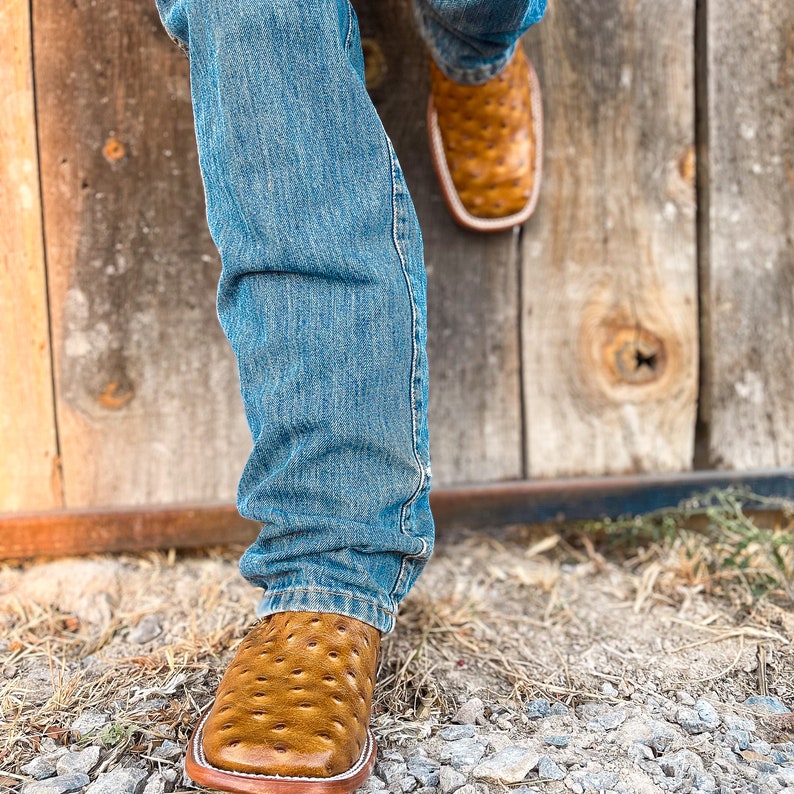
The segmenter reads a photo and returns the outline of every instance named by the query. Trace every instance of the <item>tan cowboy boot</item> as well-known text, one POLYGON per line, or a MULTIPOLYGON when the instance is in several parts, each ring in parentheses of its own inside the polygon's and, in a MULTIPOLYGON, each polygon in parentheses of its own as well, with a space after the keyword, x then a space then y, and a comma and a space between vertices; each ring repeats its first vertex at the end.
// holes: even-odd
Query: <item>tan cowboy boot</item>
POLYGON ((363 784, 374 767, 376 749, 369 722, 380 636, 375 628, 349 617, 320 613, 283 612, 267 617, 247 635, 220 683, 215 701, 202 717, 191 738, 186 764, 187 774, 197 783, 222 790, 255 794, 346 794, 363 784))
POLYGON ((542 103, 538 78, 520 45, 510 62, 502 71, 483 85, 462 85, 449 79, 431 61, 431 93, 428 105, 428 129, 432 157, 446 203, 454 219, 463 227, 479 231, 502 231, 523 223, 535 212, 542 172, 542 103))

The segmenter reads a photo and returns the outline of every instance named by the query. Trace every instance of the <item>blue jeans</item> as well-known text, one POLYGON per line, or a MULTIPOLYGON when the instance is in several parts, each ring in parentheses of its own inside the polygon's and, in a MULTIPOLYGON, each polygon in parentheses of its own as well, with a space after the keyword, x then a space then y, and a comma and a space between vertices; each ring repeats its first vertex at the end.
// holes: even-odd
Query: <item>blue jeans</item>
MULTIPOLYGON (((357 20, 348 0, 156 0, 165 29, 189 54, 195 125, 209 226, 223 262, 216 307, 238 362, 243 401, 254 444, 238 488, 239 513, 264 524, 261 533, 239 562, 244 577, 264 590, 260 615, 289 610, 341 613, 390 631, 399 605, 431 555, 434 527, 429 507, 430 466, 427 423, 426 290, 420 229, 397 158, 365 89, 357 20)), ((545 0, 416 0, 417 19, 434 55, 451 77, 480 83, 504 66, 522 32, 542 15, 545 0)))

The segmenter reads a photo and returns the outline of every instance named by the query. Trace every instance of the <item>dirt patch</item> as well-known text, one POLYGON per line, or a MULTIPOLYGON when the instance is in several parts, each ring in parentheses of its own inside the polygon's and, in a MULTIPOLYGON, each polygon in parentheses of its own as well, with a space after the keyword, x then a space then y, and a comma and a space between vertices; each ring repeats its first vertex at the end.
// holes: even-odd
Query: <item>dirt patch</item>
MULTIPOLYGON (((754 719, 753 741, 782 747, 792 739, 786 719, 752 715, 744 701, 763 690, 786 704, 794 703, 794 618, 785 577, 768 548, 744 547, 755 555, 752 566, 726 568, 715 557, 715 538, 701 532, 654 537, 598 525, 585 532, 570 527, 512 528, 484 533, 450 532, 439 538, 436 555, 402 609, 397 630, 384 640, 374 721, 383 759, 373 788, 455 790, 451 784, 407 774, 394 783, 381 765, 420 756, 451 770, 441 733, 462 705, 483 701, 475 720, 478 735, 487 756, 513 745, 531 749, 550 730, 570 737, 559 753, 552 745, 548 756, 565 776, 543 791, 588 790, 592 775, 615 772, 613 791, 710 790, 694 787, 665 788, 642 763, 657 764, 656 749, 647 760, 632 757, 631 742, 651 740, 640 731, 663 714, 680 729, 680 710, 700 701, 716 705, 720 716, 707 748, 691 742, 683 749, 701 756, 707 776, 731 719, 754 719), (590 742, 597 719, 621 721, 610 727, 615 758, 590 742), (558 704, 557 715, 532 714, 532 703, 558 704), (760 555, 772 566, 759 581, 760 555), (590 750, 602 766, 588 767, 590 750)), ((258 593, 241 579, 235 567, 240 549, 217 549, 195 554, 163 553, 6 565, 0 571, 0 791, 19 791, 32 778, 28 764, 46 756, 98 745, 100 758, 89 772, 91 780, 118 768, 138 768, 167 791, 193 789, 181 773, 182 750, 199 709, 209 701, 225 666, 252 621, 258 593)), ((463 763, 457 785, 502 788, 463 763)), ((543 780, 537 765, 522 780, 524 785, 543 780)), ((778 766, 793 765, 778 752, 778 766)))

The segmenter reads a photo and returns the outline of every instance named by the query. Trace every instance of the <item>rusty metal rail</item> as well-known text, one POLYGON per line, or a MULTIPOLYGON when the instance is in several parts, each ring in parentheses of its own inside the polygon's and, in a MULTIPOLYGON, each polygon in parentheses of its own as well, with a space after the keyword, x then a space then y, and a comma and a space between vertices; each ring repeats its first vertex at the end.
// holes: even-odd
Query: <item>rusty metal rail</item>
MULTIPOLYGON (((549 521, 577 520, 645 513, 678 504, 683 500, 718 488, 743 487, 757 495, 784 502, 794 500, 794 468, 751 472, 701 471, 674 474, 511 482, 435 489, 430 498, 439 531, 456 526, 483 527, 549 521)), ((240 517, 233 505, 197 504, 119 509, 96 509, 0 514, 0 559, 143 550, 157 548, 181 548, 248 543, 257 535, 258 525, 240 517)))

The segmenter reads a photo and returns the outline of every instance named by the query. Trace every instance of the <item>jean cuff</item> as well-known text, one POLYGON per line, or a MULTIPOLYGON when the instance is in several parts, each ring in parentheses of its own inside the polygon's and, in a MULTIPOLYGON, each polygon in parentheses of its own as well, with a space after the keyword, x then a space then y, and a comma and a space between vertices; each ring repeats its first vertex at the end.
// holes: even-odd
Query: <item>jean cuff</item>
POLYGON ((356 595, 319 589, 289 589, 280 591, 266 591, 258 605, 256 612, 260 618, 273 614, 287 611, 328 613, 342 615, 356 619, 370 625, 383 633, 390 633, 394 628, 396 617, 396 607, 389 609, 356 595))
POLYGON ((482 64, 476 67, 464 67, 452 65, 445 61, 442 54, 434 50, 431 43, 428 43, 432 58, 443 74, 456 83, 464 85, 482 85, 494 77, 505 68, 513 56, 517 45, 513 46, 496 60, 482 64))

